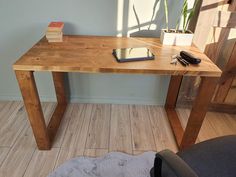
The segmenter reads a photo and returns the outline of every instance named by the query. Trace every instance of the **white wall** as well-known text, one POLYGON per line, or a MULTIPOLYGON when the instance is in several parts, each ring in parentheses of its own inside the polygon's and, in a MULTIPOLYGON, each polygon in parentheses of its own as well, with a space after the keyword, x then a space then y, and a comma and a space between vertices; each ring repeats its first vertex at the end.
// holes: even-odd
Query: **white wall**
MULTIPOLYGON (((163 3, 158 0, 63 0, 23 0, 19 1, 11 0, 0 0, 0 100, 13 100, 21 98, 16 79, 11 65, 22 55, 43 36, 48 23, 52 21, 58 20, 66 22, 64 32, 67 34, 78 34, 124 36, 128 35, 135 36, 158 36, 161 28, 165 27, 164 20, 163 3), (156 3, 154 11, 153 21, 148 32, 147 30, 151 22, 150 21, 153 14, 153 8, 156 3), (134 7, 137 14, 134 13, 134 7)), ((69 73, 69 88, 72 101, 91 102, 116 103, 156 104, 163 104, 165 99, 169 77, 165 76, 160 77, 155 75, 136 75, 114 74, 83 74, 69 73)), ((36 73, 36 78, 42 100, 54 100, 54 91, 52 84, 50 73, 36 73)), ((169 0, 170 8, 170 23, 173 28, 179 13, 182 0, 169 0)))

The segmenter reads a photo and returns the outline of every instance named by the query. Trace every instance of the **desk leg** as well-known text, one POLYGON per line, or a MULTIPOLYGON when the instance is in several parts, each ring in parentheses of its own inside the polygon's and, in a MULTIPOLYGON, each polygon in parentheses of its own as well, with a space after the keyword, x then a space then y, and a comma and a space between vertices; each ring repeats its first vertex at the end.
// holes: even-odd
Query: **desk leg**
POLYGON ((196 140, 204 119, 207 112, 208 106, 214 93, 218 78, 210 77, 202 77, 202 80, 199 89, 198 94, 194 102, 193 107, 188 120, 187 125, 184 131, 181 125, 181 123, 175 110, 178 95, 181 84, 182 78, 182 76, 172 76, 170 82, 166 101, 165 108, 167 115, 176 140, 177 144, 180 149, 183 149, 195 143, 196 140))
POLYGON ((203 122, 208 109, 208 106, 213 96, 215 88, 217 84, 218 78, 210 77, 201 77, 201 82, 198 93, 194 102, 193 107, 191 111, 183 137, 180 146, 181 150, 195 143, 196 140, 203 122))
POLYGON ((57 100, 57 105, 55 110, 52 116, 47 128, 49 136, 51 141, 53 141, 54 138, 60 125, 62 119, 67 106, 67 101, 66 94, 64 86, 64 73, 60 72, 52 72, 53 80, 56 94, 57 100))
POLYGON ((175 110, 177 100, 183 76, 171 76, 170 82, 165 105, 165 109, 172 129, 178 146, 180 145, 183 135, 184 131, 181 125, 181 123, 175 110))
POLYGON ((32 71, 15 71, 16 75, 22 95, 28 116, 36 141, 38 148, 42 150, 50 149, 51 144, 50 141, 45 122, 42 110, 41 104, 39 98, 38 93, 35 82, 34 76, 32 71))
POLYGON ((54 138, 59 127, 67 105, 67 101, 64 86, 64 73, 56 72, 52 73, 56 93, 57 101, 58 103, 54 112, 47 127, 46 126, 44 117, 39 97, 35 82, 34 76, 32 71, 15 71, 16 75, 21 91, 28 116, 36 141, 37 145, 40 150, 49 150, 51 147, 54 138))

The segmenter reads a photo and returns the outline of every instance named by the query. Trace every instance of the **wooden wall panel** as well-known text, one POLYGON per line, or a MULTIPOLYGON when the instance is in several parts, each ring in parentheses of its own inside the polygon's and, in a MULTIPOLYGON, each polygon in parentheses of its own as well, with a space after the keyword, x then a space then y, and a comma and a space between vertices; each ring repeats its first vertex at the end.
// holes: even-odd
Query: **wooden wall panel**
MULTIPOLYGON (((227 110, 236 109, 236 92, 235 85, 236 79, 231 75, 236 74, 235 68, 236 69, 236 17, 236 2, 234 1, 229 5, 226 0, 225 1, 207 0, 203 0, 199 15, 194 37, 194 44, 208 55, 208 57, 212 59, 223 71, 223 75, 215 92, 212 102, 212 108, 219 110, 222 106, 222 111, 226 110, 226 108, 229 103, 230 109, 227 110)), ((180 95, 178 101, 178 105, 183 106, 190 105, 195 97, 199 84, 199 78, 184 78, 182 84, 180 91, 180 95)))
POLYGON ((194 37, 193 41, 196 46, 203 51, 204 51, 207 40, 207 37, 209 33, 211 27, 214 21, 215 14, 218 10, 219 7, 218 4, 223 1, 221 0, 203 0, 199 15, 197 23, 195 30, 194 37))
POLYGON ((235 77, 228 93, 225 100, 225 103, 230 104, 235 104, 236 102, 236 77, 235 77))

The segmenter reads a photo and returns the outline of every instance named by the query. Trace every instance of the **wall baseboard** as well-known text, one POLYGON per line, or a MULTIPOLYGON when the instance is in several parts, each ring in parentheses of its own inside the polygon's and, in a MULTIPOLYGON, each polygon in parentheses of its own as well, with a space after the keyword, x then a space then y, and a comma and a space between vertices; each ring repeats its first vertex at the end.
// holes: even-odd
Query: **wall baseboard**
MULTIPOLYGON (((69 100, 69 102, 76 103, 92 103, 111 104, 129 104, 148 105, 155 105, 162 106, 164 105, 164 101, 163 98, 148 99, 138 98, 125 98, 101 97, 87 97, 71 96, 69 100)), ((21 101, 23 97, 15 95, 8 96, 4 95, 0 95, 0 100, 5 101, 21 101)), ((56 98, 51 96, 47 96, 43 95, 45 96, 40 96, 40 100, 43 102, 55 102, 56 100, 56 98)))

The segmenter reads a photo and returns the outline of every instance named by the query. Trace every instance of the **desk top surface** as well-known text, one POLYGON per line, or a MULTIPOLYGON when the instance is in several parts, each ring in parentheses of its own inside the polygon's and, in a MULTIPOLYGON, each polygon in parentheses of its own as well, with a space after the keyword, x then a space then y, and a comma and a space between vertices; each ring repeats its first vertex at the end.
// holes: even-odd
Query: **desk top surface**
POLYGON ((93 36, 63 36, 63 42, 59 43, 48 43, 45 37, 43 38, 19 59, 13 66, 14 70, 39 71, 77 72, 94 73, 147 73, 152 74, 175 75, 207 76, 218 77, 221 75, 221 71, 208 57, 193 46, 188 47, 172 46, 163 46, 158 38, 129 38, 93 36), (118 63, 112 54, 112 49, 119 48, 129 48, 132 47, 147 47, 156 55, 156 60, 130 62, 122 63, 118 63), (183 66, 179 63, 175 65, 170 64, 171 56, 179 53, 181 50, 185 50, 202 59, 200 64, 195 66, 193 65, 186 67, 183 66))

